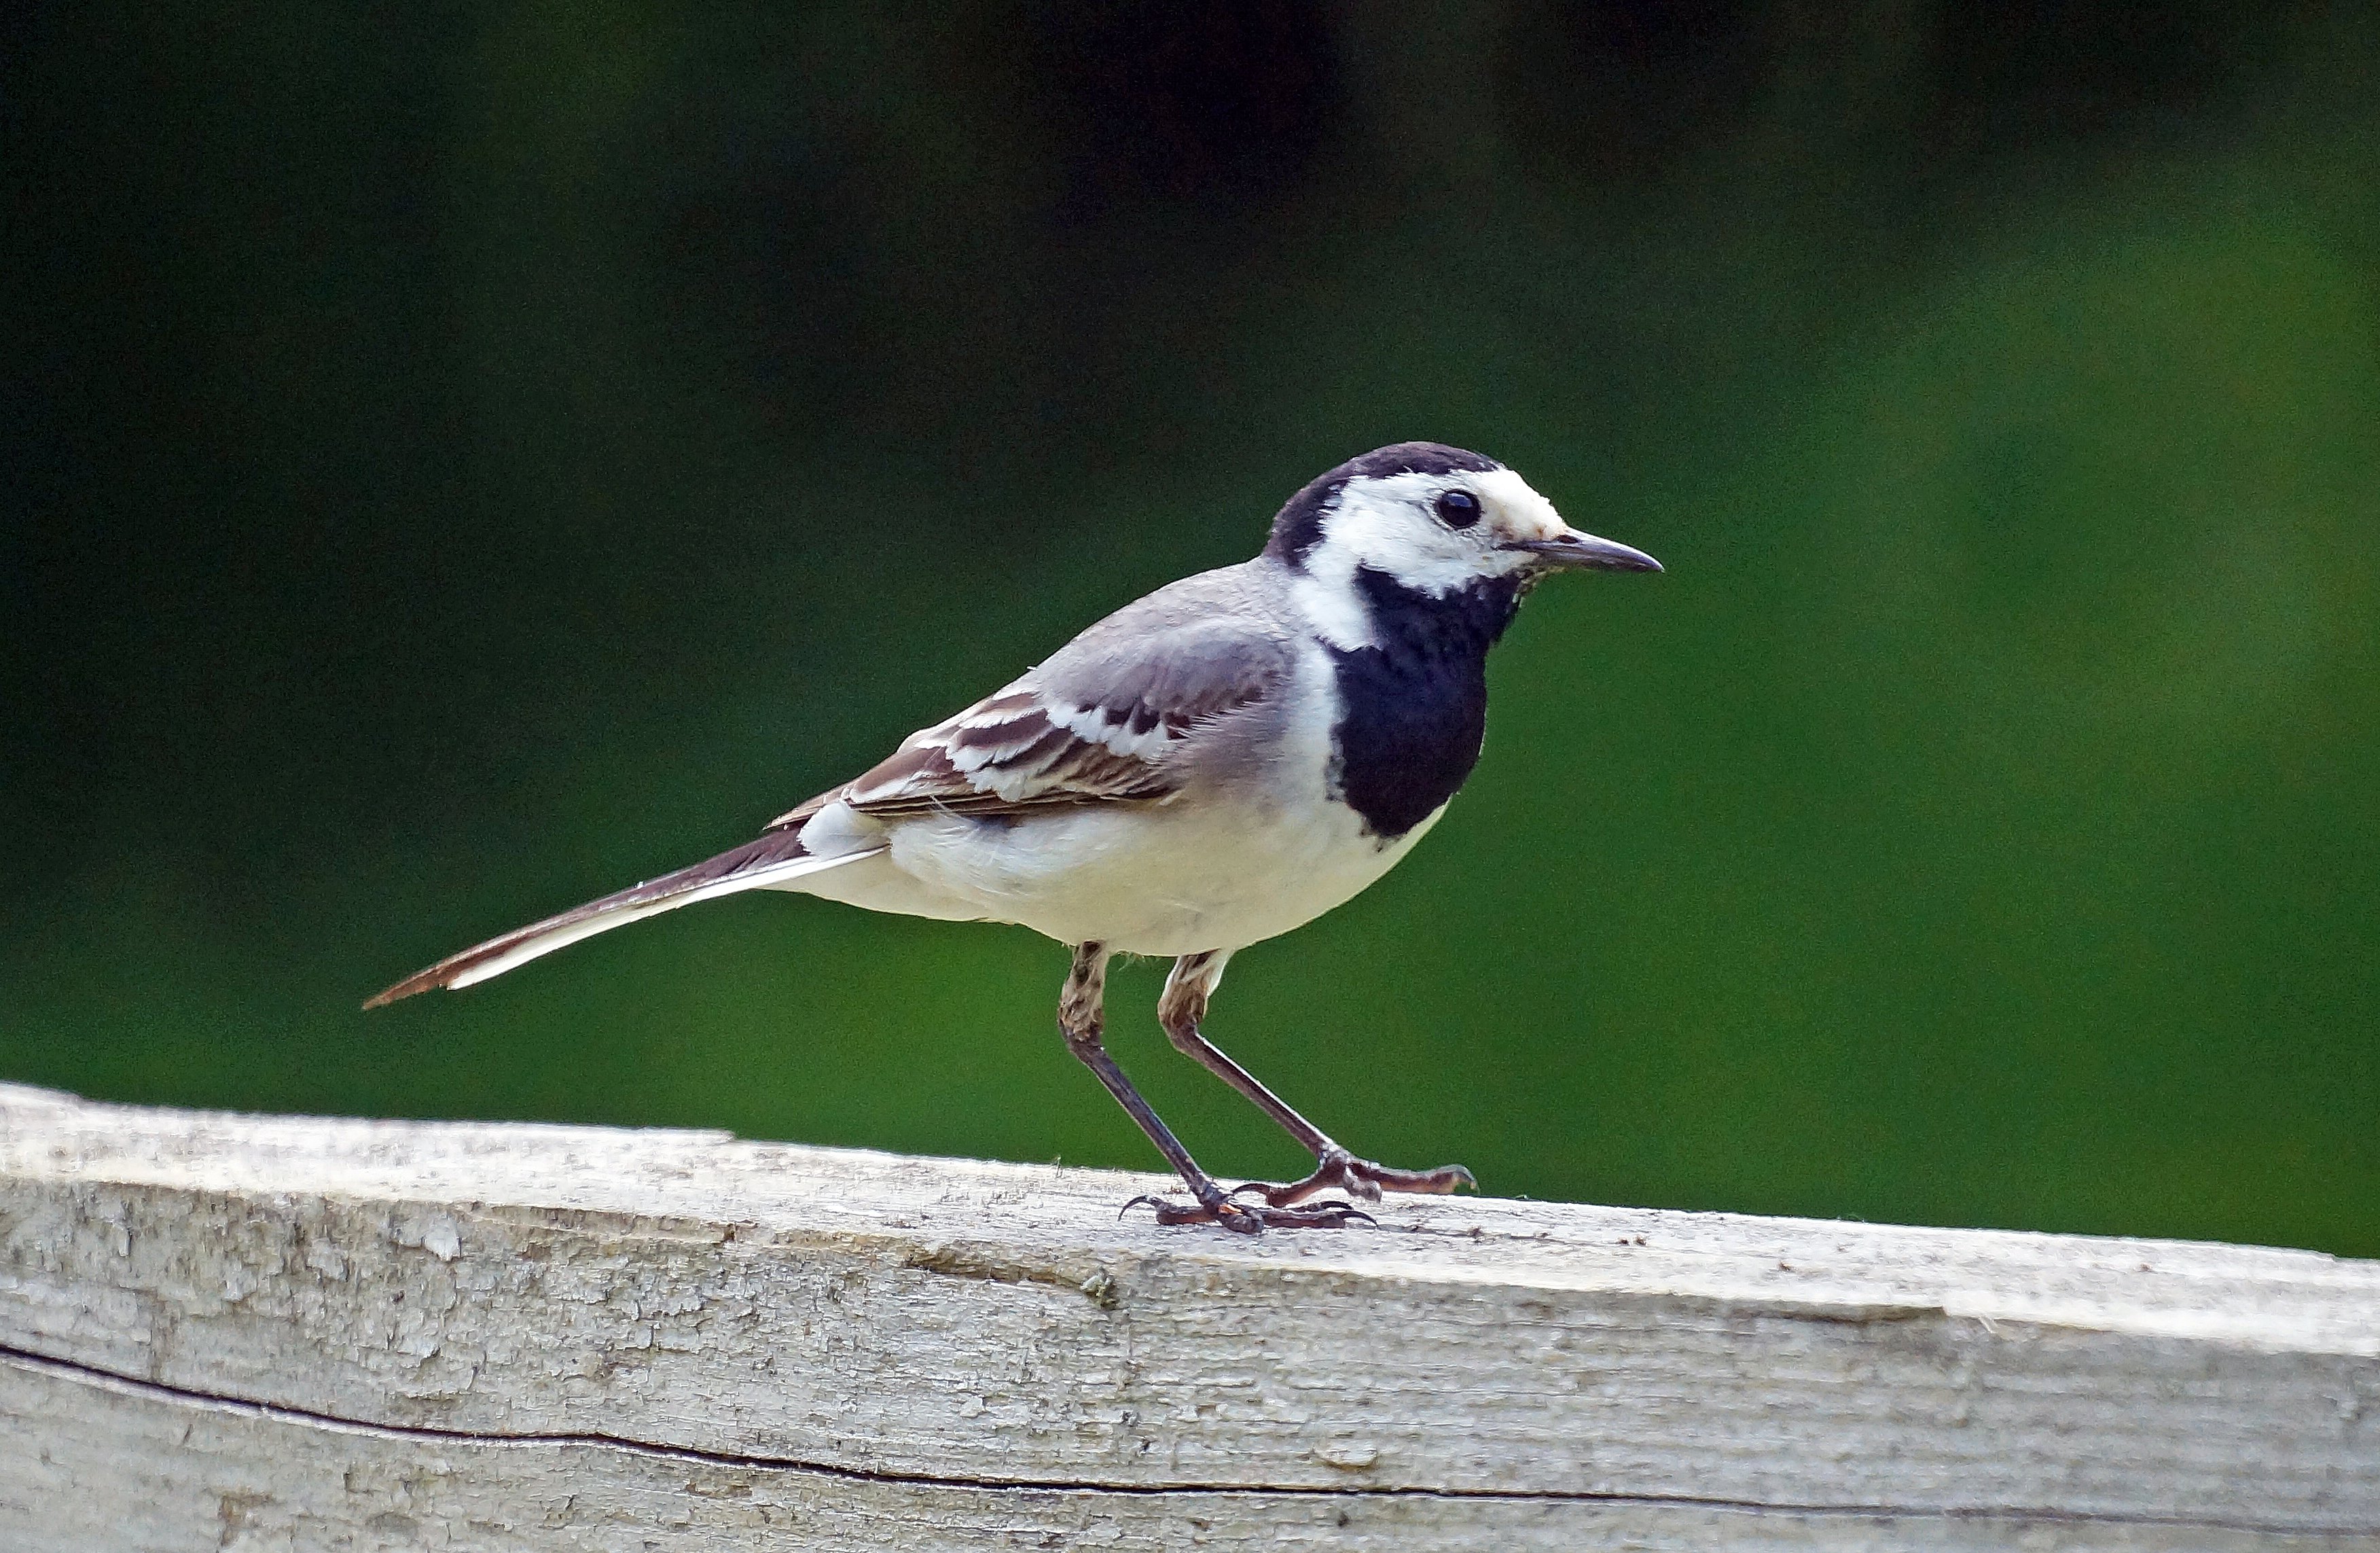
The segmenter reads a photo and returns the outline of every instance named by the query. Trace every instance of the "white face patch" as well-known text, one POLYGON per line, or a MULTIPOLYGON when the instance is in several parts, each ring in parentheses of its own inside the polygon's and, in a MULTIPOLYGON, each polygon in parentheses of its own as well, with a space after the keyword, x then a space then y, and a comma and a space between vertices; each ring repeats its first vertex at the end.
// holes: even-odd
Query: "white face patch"
POLYGON ((1360 568, 1384 573, 1403 587, 1436 598, 1479 579, 1522 573, 1538 564, 1536 556, 1502 547, 1515 540, 1552 539, 1570 530, 1554 508, 1513 470, 1497 470, 1443 475, 1405 474, 1350 480, 1322 521, 1322 540, 1305 556, 1302 574, 1293 586, 1293 598, 1321 637, 1341 650, 1353 650, 1373 641, 1371 624, 1354 578, 1360 568), (1451 528, 1436 514, 1436 500, 1448 490, 1467 490, 1481 501, 1481 519, 1465 528, 1451 528))

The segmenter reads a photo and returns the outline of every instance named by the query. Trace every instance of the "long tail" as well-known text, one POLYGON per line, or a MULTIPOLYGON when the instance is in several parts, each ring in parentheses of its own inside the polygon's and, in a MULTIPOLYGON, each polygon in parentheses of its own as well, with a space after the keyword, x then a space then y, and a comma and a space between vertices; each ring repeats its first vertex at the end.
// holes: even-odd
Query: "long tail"
POLYGON ((743 846, 519 928, 455 954, 376 994, 363 1005, 370 1009, 436 988, 460 989, 494 977, 527 962, 611 928, 699 901, 748 890, 781 885, 792 880, 879 855, 881 847, 820 856, 803 852, 796 827, 773 831, 743 846))

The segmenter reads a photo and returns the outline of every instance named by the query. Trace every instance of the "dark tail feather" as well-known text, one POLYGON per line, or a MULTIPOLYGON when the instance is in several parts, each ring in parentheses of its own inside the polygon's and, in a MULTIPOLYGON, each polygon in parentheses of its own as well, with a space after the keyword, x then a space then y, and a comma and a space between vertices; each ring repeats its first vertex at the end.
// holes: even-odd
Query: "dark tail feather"
POLYGON ((363 1006, 375 1008, 429 989, 468 986, 594 934, 700 900, 775 884, 878 855, 883 848, 818 857, 804 852, 797 828, 772 831, 747 844, 505 934, 452 955, 375 995, 363 1006))

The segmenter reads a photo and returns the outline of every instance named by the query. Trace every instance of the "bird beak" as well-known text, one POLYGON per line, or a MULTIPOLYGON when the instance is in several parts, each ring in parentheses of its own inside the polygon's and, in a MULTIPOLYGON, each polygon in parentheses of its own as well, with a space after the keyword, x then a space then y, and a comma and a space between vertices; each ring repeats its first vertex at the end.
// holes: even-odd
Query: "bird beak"
POLYGON ((1542 558, 1556 568, 1661 572, 1663 568, 1653 556, 1624 544, 1572 529, 1549 539, 1510 541, 1504 548, 1527 552, 1542 558))

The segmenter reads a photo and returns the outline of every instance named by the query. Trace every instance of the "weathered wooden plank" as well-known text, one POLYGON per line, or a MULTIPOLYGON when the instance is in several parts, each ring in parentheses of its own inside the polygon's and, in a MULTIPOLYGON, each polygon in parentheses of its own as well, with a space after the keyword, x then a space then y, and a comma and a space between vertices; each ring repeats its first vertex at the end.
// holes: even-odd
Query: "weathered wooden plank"
POLYGON ((163 1518, 225 1515, 295 1546, 375 1546, 358 1526, 488 1523, 455 1546, 610 1547, 632 1526, 673 1547, 751 1546, 735 1527, 799 1525, 795 1546, 891 1546, 879 1523, 943 1527, 953 1547, 1047 1535, 1088 1546, 1179 1546, 1201 1520, 1219 1547, 1311 1533, 1332 1546, 1726 1546, 1740 1540, 1828 1546, 2380 1546, 2380 1265, 2261 1248, 1900 1228, 1464 1199, 1390 1204, 1378 1230, 1245 1239, 1114 1217, 1153 1178, 739 1143, 717 1134, 201 1115, 107 1108, 0 1086, 0 1514, 45 1515, 42 1547, 188 1546, 164 1529, 150 1543, 92 1541, 74 1520, 95 1486, 163 1518), (581 1495, 552 1527, 514 1512, 549 1491, 581 1495))
POLYGON ((173 1553, 194 1548, 331 1550, 465 1547, 511 1553, 798 1548, 837 1553, 993 1548, 1321 1548, 1405 1553, 1472 1553, 1478 1548, 1690 1553, 1735 1547, 1845 1549, 2189 1549, 2318 1553, 2372 1547, 2367 1537, 2019 1516, 1942 1518, 1650 1500, 1175 1489, 1143 1492, 875 1480, 752 1462, 714 1460, 586 1441, 511 1442, 413 1436, 290 1417, 0 1360, 0 1440, 42 1439, 39 1457, 0 1446, 0 1525, 13 1529, 10 1548, 173 1553))

